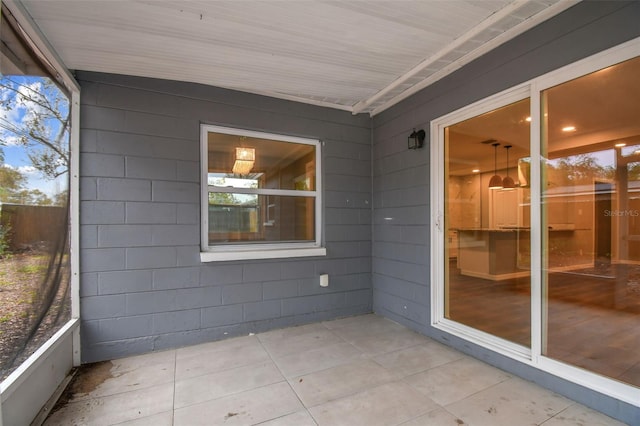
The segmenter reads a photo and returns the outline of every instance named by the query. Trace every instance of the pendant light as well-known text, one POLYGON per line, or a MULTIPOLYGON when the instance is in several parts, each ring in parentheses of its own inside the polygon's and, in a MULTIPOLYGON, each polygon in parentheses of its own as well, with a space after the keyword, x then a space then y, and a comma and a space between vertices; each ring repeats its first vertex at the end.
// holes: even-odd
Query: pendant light
POLYGON ((512 148, 512 145, 506 145, 505 148, 507 151, 507 169, 506 173, 507 175, 503 180, 502 182, 503 190, 514 190, 515 188, 515 183, 513 179, 509 175, 509 149, 512 148))
POLYGON ((497 142, 496 142, 491 145, 494 147, 494 175, 490 180, 489 185, 489 189, 501 189, 503 186, 502 182, 502 178, 498 175, 497 174, 497 147, 501 144, 497 142))
POLYGON ((236 154, 236 158, 232 170, 233 174, 244 175, 249 174, 254 165, 255 159, 255 148, 237 147, 235 148, 236 154))

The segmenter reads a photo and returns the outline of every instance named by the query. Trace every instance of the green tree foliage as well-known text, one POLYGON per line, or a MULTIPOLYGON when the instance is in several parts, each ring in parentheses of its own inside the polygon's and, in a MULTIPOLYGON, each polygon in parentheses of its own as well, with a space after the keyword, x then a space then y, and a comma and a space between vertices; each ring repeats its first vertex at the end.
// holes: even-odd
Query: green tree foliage
POLYGON ((613 172, 612 168, 600 165, 595 157, 588 154, 581 154, 576 156, 566 157, 561 160, 557 166, 557 169, 563 173, 569 181, 575 183, 590 182, 595 177, 603 178, 612 176, 613 172))
POLYGON ((636 162, 628 165, 628 179, 631 181, 640 181, 640 162, 636 162))
POLYGON ((33 166, 47 178, 55 179, 68 171, 69 161, 69 148, 68 144, 70 120, 69 113, 69 101, 62 91, 48 78, 15 78, 5 77, 0 80, 0 108, 3 112, 0 116, 0 129, 2 133, 1 145, 6 145, 10 144, 22 146, 33 166))
POLYGON ((22 190, 26 182, 26 178, 17 170, 4 165, 0 167, 0 200, 3 195, 17 191, 22 190))
POLYGON ((58 194, 52 199, 39 189, 28 188, 28 180, 22 168, 4 164, 6 155, 2 147, 20 147, 31 164, 24 166, 38 173, 47 180, 55 180, 69 171, 69 102, 64 93, 48 78, 36 77, 11 77, 3 76, 0 80, 0 202, 20 204, 43 205, 65 205, 66 195, 58 194))
MULTIPOLYGON (((25 188, 26 182, 25 176, 17 170, 4 165, 0 167, 0 202, 5 203, 39 205, 51 205, 55 203, 44 193, 37 189, 29 189, 25 188)), ((55 204, 59 206, 64 204, 55 204)))
POLYGON ((10 233, 11 229, 9 225, 4 225, 0 222, 0 260, 8 255, 9 255, 9 251, 10 233))
POLYGON ((215 193, 211 192, 209 195, 209 205, 235 205, 239 204, 235 197, 230 193, 215 193))

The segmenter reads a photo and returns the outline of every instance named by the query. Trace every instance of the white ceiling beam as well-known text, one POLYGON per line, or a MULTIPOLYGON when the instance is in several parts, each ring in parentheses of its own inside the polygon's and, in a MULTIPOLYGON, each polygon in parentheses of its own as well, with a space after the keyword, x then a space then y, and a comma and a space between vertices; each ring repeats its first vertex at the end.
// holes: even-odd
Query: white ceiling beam
MULTIPOLYGON (((248 93, 281 99, 295 102, 308 104, 323 107, 325 107, 352 112, 353 110, 352 106, 317 100, 285 94, 277 92, 261 91, 248 89, 246 90, 242 90, 248 93)), ((239 90, 237 89, 230 89, 233 90, 239 90)))
POLYGON ((562 0, 557 3, 544 9, 544 10, 519 24, 513 27, 486 43, 443 68, 384 103, 375 108, 369 112, 371 116, 375 116, 403 100, 416 93, 472 61, 531 28, 573 6, 582 0, 562 0))
POLYGON ((483 31, 492 26, 518 9, 531 0, 516 0, 492 15, 491 15, 469 31, 462 35, 428 58, 424 60, 371 97, 356 104, 353 109, 355 114, 363 111, 369 106, 413 77, 444 56, 475 37, 483 31))
MULTIPOLYGON (((575 4, 580 0, 569 0, 556 3, 498 36, 457 60, 420 83, 411 87, 389 101, 384 103, 384 107, 377 107, 369 112, 372 116, 386 109, 405 98, 456 70, 472 60, 493 49, 506 41, 567 8, 575 4)), ((531 0, 515 0, 507 6, 498 11, 430 57, 424 60, 384 88, 368 99, 358 102, 353 108, 353 114, 366 111, 368 107, 423 71, 438 60, 474 38, 479 34, 515 12, 522 7, 531 2, 531 0)))
POLYGON ((50 43, 35 23, 30 14, 29 14, 20 0, 1 0, 14 16, 22 28, 27 34, 31 40, 50 63, 61 75, 62 80, 70 91, 79 91, 80 87, 75 79, 50 43))
MULTIPOLYGON (((575 4, 577 0, 502 0, 494 2, 468 2, 459 0, 433 7, 420 1, 380 6, 353 4, 337 17, 334 9, 319 1, 314 1, 292 8, 269 2, 260 3, 260 14, 242 3, 231 1, 200 3, 194 1, 140 2, 112 2, 101 0, 88 5, 71 1, 5 0, 22 20, 34 19, 71 68, 99 72, 110 72, 199 83, 351 112, 374 115, 402 100, 538 23, 575 4)), ((55 53, 53 63, 64 66, 55 53)), ((44 51, 53 52, 49 45, 44 51)))

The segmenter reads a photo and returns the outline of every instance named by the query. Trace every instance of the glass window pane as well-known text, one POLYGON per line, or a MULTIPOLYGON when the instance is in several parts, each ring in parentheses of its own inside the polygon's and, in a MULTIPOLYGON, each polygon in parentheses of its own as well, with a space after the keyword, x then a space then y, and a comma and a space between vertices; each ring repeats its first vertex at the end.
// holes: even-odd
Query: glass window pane
POLYGON ((249 184, 245 181, 256 181, 256 188, 315 191, 315 145, 286 142, 267 139, 210 132, 208 136, 208 179, 209 185, 224 187, 245 188, 249 184))
POLYGON ((251 194, 217 193, 209 193, 209 244, 233 243, 234 244, 246 242, 256 243, 297 242, 315 241, 315 198, 311 197, 270 196, 251 194))
POLYGON ((17 70, 2 62, 0 72, 0 224, 0 290, 3 295, 0 300, 0 381, 4 379, 64 325, 71 318, 70 287, 69 236, 69 124, 70 103, 65 93, 48 76, 15 74, 17 70))
POLYGON ((445 251, 448 255, 445 267, 445 317, 521 345, 530 347, 530 193, 528 176, 530 151, 529 99, 526 99, 450 126, 445 131, 445 223, 448 234, 445 240, 445 251))
POLYGON ((640 216, 640 121, 637 116, 640 109, 640 58, 635 58, 543 91, 542 153, 545 159, 542 170, 543 264, 543 355, 640 387, 640 216))

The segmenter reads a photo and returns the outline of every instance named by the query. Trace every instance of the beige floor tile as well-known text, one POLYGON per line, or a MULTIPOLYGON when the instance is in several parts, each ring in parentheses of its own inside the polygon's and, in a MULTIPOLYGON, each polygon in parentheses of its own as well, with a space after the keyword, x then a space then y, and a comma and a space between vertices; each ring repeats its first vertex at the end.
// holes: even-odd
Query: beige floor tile
POLYGON ((453 415, 444 409, 437 409, 426 414, 401 424, 400 426, 461 426, 468 425, 463 420, 453 415))
POLYGON ((366 314, 362 315, 359 315, 340 318, 326 321, 322 322, 325 327, 329 329, 334 329, 342 327, 349 325, 353 323, 367 323, 373 320, 380 319, 384 319, 384 317, 381 317, 375 314, 366 314))
POLYGON ((500 425, 510 426, 514 425, 514 418, 520 425, 536 425, 544 422, 568 407, 572 404, 570 400, 541 388, 531 383, 518 378, 513 378, 486 389, 453 404, 447 405, 446 410, 473 425, 501 426, 500 425))
POLYGON ((271 360, 257 364, 248 365, 217 373, 213 373, 176 381, 175 386, 175 408, 179 408, 241 392, 275 383, 284 381, 284 378, 271 360))
POLYGON ((308 324, 273 330, 267 332, 256 334, 257 338, 262 342, 274 339, 290 338, 311 333, 315 333, 327 330, 323 323, 312 323, 308 324))
POLYGON ((510 375, 498 369, 471 358, 465 357, 461 359, 427 371, 406 377, 405 381, 441 405, 447 405, 465 398, 489 387, 509 379, 510 375))
POLYGON ((286 382, 282 382, 218 399, 197 404, 175 410, 174 419, 174 426, 221 425, 250 425, 257 424, 303 410, 302 405, 291 388, 286 382))
POLYGON ((309 413, 305 410, 291 414, 275 419, 262 423, 260 423, 260 426, 317 426, 317 423, 313 419, 309 413))
POLYGON ((195 350, 186 351, 179 350, 177 354, 176 365, 176 380, 181 380, 206 374, 214 373, 270 360, 269 356, 260 343, 253 335, 251 338, 246 337, 241 340, 233 339, 235 341, 228 345, 201 345, 195 350))
POLYGON ((44 425, 100 425, 157 426, 205 424, 287 426, 347 425, 360 426, 383 424, 410 426, 509 425, 534 424, 548 426, 623 426, 620 422, 446 347, 382 317, 374 315, 363 315, 243 337, 100 363, 82 369, 72 384, 72 399, 47 419, 44 425))
POLYGON ((338 399, 309 409, 319 426, 340 426, 365 425, 369 426, 384 425, 396 425, 434 409, 438 406, 428 398, 403 382, 390 382, 348 397, 338 399))
POLYGON ((618 426, 624 426, 625 424, 609 417, 601 413, 579 404, 573 404, 550 419, 542 424, 545 426, 618 426))
POLYGON ((403 377, 421 372, 463 358, 462 354, 434 341, 427 341, 427 343, 401 350, 388 353, 374 357, 374 360, 391 371, 403 377))
POLYGON ((49 426, 58 425, 110 425, 144 418, 171 410, 173 406, 173 382, 143 389, 69 403, 53 414, 46 420, 45 425, 49 426))
POLYGON ((173 426, 173 410, 171 410, 146 417, 117 424, 117 426, 173 426))
POLYGON ((351 362, 362 356, 362 353, 351 344, 344 342, 318 348, 310 351, 302 352, 298 352, 278 358, 273 358, 280 369, 287 378, 307 374, 351 362))
POLYGON ((112 361, 117 370, 127 371, 151 365, 164 364, 175 362, 176 350, 167 350, 165 351, 161 351, 135 356, 117 359, 112 361))
POLYGON ((373 315, 372 315, 365 319, 353 320, 346 324, 345 325, 333 328, 332 331, 344 339, 349 342, 369 337, 395 333, 407 330, 406 327, 387 319, 373 315))
POLYGON ((428 342, 427 338, 405 328, 378 334, 366 335, 359 337, 353 337, 347 341, 367 355, 373 356, 392 352, 418 345, 428 342))
POLYGON ((266 339, 261 339, 263 346, 272 357, 279 358, 292 354, 309 351, 344 342, 339 336, 324 328, 305 333, 293 335, 288 335, 279 338, 273 337, 266 339))
POLYGON ((324 322, 324 326, 347 339, 355 337, 367 336, 405 329, 402 325, 383 317, 374 314, 350 317, 324 322))
POLYGON ((154 386, 173 381, 175 369, 175 351, 164 351, 149 354, 96 363, 85 367, 74 382, 70 389, 72 393, 71 401, 81 400, 111 395, 154 386))
POLYGON ((307 408, 359 392, 365 389, 394 380, 396 377, 378 364, 372 361, 368 360, 361 362, 355 362, 334 367, 329 369, 290 379, 291 385, 307 408))
POLYGON ((176 349, 176 358, 179 359, 206 354, 210 354, 221 351, 227 351, 239 349, 242 349, 248 346, 255 346, 259 341, 255 335, 248 336, 243 336, 195 345, 176 349))

